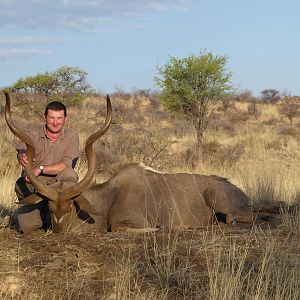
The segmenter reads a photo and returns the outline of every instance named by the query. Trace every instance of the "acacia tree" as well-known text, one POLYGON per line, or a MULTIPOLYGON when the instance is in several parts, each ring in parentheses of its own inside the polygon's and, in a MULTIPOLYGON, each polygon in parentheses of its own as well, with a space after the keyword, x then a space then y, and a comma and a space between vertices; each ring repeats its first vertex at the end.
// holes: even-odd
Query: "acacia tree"
POLYGON ((34 76, 27 76, 29 77, 19 79, 13 86, 12 88, 17 91, 21 92, 30 93, 36 93, 41 94, 47 97, 51 95, 55 89, 57 85, 57 80, 49 73, 47 72, 43 74, 38 74, 34 76))
POLYGON ((50 101, 55 100, 53 99, 64 101, 66 105, 75 104, 82 100, 84 95, 93 91, 92 87, 87 83, 87 72, 75 67, 64 66, 53 72, 47 72, 40 74, 19 79, 12 87, 13 90, 22 93, 26 93, 39 94, 46 97, 50 101))
POLYGON ((261 97, 263 101, 270 102, 271 104, 275 104, 280 98, 280 92, 278 90, 274 89, 266 89, 261 91, 261 97))
POLYGON ((290 122, 290 124, 293 124, 294 119, 300 115, 300 110, 299 112, 300 107, 299 102, 300 97, 296 96, 292 96, 285 94, 284 93, 282 100, 282 102, 278 108, 278 112, 288 119, 290 122))
POLYGON ((63 66, 57 70, 52 73, 53 77, 54 77, 58 84, 56 88, 58 93, 84 93, 89 92, 91 88, 87 81, 86 82, 87 72, 77 67, 63 66))
POLYGON ((187 120, 191 121, 196 130, 197 136, 197 148, 199 149, 203 142, 203 135, 207 127, 209 120, 209 116, 216 104, 218 99, 225 96, 231 89, 230 81, 231 77, 231 73, 226 70, 227 57, 223 56, 216 56, 209 52, 209 54, 203 51, 197 56, 193 54, 181 59, 171 57, 168 63, 162 67, 158 67, 158 74, 155 78, 157 85, 162 88, 162 92, 160 96, 160 100, 162 105, 171 112, 183 114, 187 120))

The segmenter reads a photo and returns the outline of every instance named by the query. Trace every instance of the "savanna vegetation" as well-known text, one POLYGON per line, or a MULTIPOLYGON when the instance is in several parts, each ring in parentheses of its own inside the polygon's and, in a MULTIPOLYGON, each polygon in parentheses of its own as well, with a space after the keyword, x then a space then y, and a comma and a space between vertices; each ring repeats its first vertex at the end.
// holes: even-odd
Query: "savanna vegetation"
MULTIPOLYGON (((111 96, 113 108, 113 123, 108 132, 95 146, 98 164, 95 182, 103 182, 107 177, 110 166, 117 162, 141 162, 160 171, 175 172, 182 171, 223 176, 244 190, 249 197, 252 205, 282 201, 293 206, 290 210, 283 207, 275 227, 267 223, 251 226, 239 224, 231 227, 221 223, 197 230, 167 230, 143 234, 111 233, 103 234, 92 232, 88 234, 76 233, 55 234, 41 231, 32 234, 22 235, 16 232, 14 223, 7 226, 7 215, 14 219, 13 212, 17 206, 14 191, 14 184, 20 173, 16 158, 15 146, 17 141, 7 127, 4 117, 4 94, 0 95, 1 106, 0 113, 0 228, 0 299, 257 299, 300 299, 300 231, 299 198, 300 124, 297 97, 266 89, 258 99, 249 90, 214 99, 214 108, 206 116, 209 120, 199 149, 197 135, 193 123, 183 116, 171 114, 165 110, 159 101, 161 95, 148 90, 136 90, 128 94, 119 89, 111 96)), ((82 155, 76 167, 81 178, 87 167, 83 151, 86 138, 104 122, 106 104, 104 95, 84 93, 84 99, 70 106, 68 126, 77 128, 80 134, 82 155)), ((40 98, 36 92, 26 92, 15 89, 13 96, 13 120, 26 131, 41 123, 40 98)))

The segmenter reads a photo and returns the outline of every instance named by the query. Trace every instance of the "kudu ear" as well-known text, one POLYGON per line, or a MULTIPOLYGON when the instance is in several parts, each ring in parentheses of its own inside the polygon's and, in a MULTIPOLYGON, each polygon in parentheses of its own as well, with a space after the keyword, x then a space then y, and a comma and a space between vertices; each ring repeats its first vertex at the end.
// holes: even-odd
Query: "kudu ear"
POLYGON ((40 202, 44 199, 42 197, 36 194, 32 194, 23 199, 17 202, 17 204, 35 204, 40 202))
POLYGON ((91 214, 96 215, 100 215, 100 212, 96 209, 93 206, 82 194, 81 194, 74 198, 74 199, 80 207, 83 210, 91 214))

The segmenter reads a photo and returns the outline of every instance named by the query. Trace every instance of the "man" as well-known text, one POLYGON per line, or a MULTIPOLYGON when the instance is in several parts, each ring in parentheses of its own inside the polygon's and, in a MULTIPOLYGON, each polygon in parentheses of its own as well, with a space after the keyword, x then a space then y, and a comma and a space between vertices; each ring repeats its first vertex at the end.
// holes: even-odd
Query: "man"
MULTIPOLYGON (((46 107, 44 116, 45 124, 39 131, 34 131, 30 133, 35 149, 35 155, 33 159, 33 171, 34 175, 39 177, 45 184, 51 184, 58 182, 76 183, 78 180, 78 175, 74 170, 79 154, 79 135, 75 130, 68 128, 64 128, 67 118, 67 111, 65 105, 57 101, 49 103, 46 107)), ((28 204, 22 205, 17 211, 17 217, 20 231, 26 233, 34 231, 41 228, 47 229, 50 224, 47 199, 43 199, 42 201, 34 205, 28 204)), ((15 190, 19 201, 35 192, 35 190, 29 179, 23 170, 22 175, 16 182, 15 190)), ((26 155, 26 145, 24 144, 17 147, 18 154, 17 157, 20 164, 24 169, 28 162, 26 155)))

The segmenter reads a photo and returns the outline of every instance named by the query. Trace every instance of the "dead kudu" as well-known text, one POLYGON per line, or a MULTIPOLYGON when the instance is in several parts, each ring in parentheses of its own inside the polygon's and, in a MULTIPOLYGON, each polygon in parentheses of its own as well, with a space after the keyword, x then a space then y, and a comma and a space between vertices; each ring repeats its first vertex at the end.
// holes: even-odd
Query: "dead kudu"
MULTIPOLYGON (((87 139, 85 149, 88 165, 88 169, 83 179, 72 186, 56 185, 45 185, 32 173, 32 160, 35 150, 31 138, 13 123, 11 116, 9 94, 5 92, 6 101, 5 114, 7 124, 13 133, 27 145, 27 155, 29 162, 24 171, 39 194, 48 199, 48 205, 51 217, 53 232, 78 230, 119 231, 123 230, 130 231, 148 231, 166 227, 171 228, 199 228, 214 222, 216 214, 222 215, 226 224, 243 223, 252 223, 255 217, 248 205, 249 203, 247 196, 237 187, 225 179, 217 176, 209 176, 187 173, 162 173, 140 164, 131 163, 121 165, 111 178, 106 182, 89 187, 94 176, 96 163, 93 145, 109 128, 112 118, 112 110, 109 96, 107 96, 107 113, 105 123, 102 128, 87 139)), ((41 198, 33 194, 22 200, 23 205, 37 203, 41 198)))

